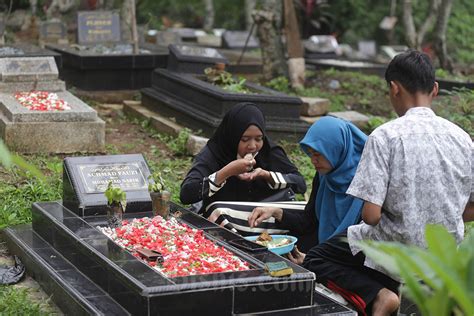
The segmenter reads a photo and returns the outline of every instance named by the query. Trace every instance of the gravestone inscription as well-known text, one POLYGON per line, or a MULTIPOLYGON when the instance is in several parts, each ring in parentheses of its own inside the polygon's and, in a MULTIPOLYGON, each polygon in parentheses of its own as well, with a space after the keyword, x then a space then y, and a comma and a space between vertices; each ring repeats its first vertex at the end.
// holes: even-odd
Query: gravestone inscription
POLYGON ((126 212, 140 212, 151 211, 151 203, 150 196, 148 192, 148 179, 150 172, 147 164, 144 158, 141 154, 130 154, 128 155, 94 156, 84 157, 69 157, 64 160, 63 177, 63 204, 71 210, 80 216, 103 215, 107 201, 104 194, 109 182, 125 191, 127 195, 127 203, 126 212))
POLYGON ((78 13, 78 42, 80 45, 87 44, 102 43, 119 42, 121 39, 119 14, 108 11, 99 12, 93 11, 82 11, 78 13))

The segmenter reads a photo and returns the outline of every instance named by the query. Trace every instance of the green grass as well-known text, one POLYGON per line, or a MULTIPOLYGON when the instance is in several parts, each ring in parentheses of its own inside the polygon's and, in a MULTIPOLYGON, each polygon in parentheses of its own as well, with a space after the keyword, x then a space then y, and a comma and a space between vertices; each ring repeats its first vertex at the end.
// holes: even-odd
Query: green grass
POLYGON ((385 80, 377 76, 363 74, 359 72, 341 71, 333 69, 314 71, 307 71, 305 89, 293 90, 289 87, 288 79, 281 77, 276 78, 265 84, 270 88, 292 95, 308 97, 317 97, 329 99, 330 103, 329 112, 339 111, 354 110, 367 114, 379 116, 393 117, 394 114, 389 102, 385 80), (340 88, 336 89, 327 88, 332 80, 336 80, 340 83, 340 88))
POLYGON ((28 296, 28 289, 24 288, 18 288, 10 286, 0 286, 0 315, 48 315, 51 313, 45 311, 42 307, 42 303, 37 303, 32 301, 28 296))

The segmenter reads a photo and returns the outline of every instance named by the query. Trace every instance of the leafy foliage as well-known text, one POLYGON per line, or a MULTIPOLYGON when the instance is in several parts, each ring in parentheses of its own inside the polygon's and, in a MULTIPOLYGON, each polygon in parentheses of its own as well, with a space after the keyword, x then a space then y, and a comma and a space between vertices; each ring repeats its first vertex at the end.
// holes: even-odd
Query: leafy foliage
POLYGON ((463 242, 457 248, 455 239, 444 227, 437 225, 427 225, 426 230, 426 239, 427 249, 391 242, 365 242, 360 244, 365 254, 392 273, 401 277, 405 283, 404 290, 409 297, 414 301, 423 315, 474 315, 474 228, 468 232, 463 242))
POLYGON ((148 187, 149 192, 160 192, 167 189, 166 188, 166 187, 164 179, 162 177, 161 172, 156 172, 152 174, 151 174, 148 179, 151 180, 148 187))
MULTIPOLYGON (((172 24, 179 23, 187 27, 195 27, 199 28, 203 26, 205 11, 204 1, 200 0, 188 0, 184 1, 164 0, 157 1, 155 0, 140 0, 137 5, 138 23, 148 23, 150 27, 157 28, 162 28, 162 17, 166 17, 172 24)), ((214 26, 229 29, 245 29, 245 19, 244 0, 236 0, 232 1, 222 0, 214 0, 213 2, 215 11, 214 26)))
POLYGON ((433 106, 434 110, 438 115, 447 119, 459 126, 474 138, 474 90, 461 89, 461 90, 453 92, 449 97, 443 97, 436 101, 435 105, 433 106))
POLYGON ((48 313, 41 308, 41 304, 32 302, 28 296, 28 289, 24 288, 16 288, 9 286, 0 286, 0 315, 48 315, 48 313))
POLYGON ((237 80, 233 78, 231 73, 223 70, 218 70, 214 68, 210 67, 204 70, 206 77, 207 81, 224 89, 225 90, 237 93, 252 93, 245 85, 246 79, 240 78, 237 80))
POLYGON ((126 193, 119 187, 114 187, 112 183, 112 181, 109 181, 107 188, 104 193, 107 199, 109 205, 117 204, 121 204, 125 209, 126 201, 126 193))
POLYGON ((474 41, 472 40, 474 37, 474 2, 470 0, 458 0, 453 3, 452 15, 451 16, 448 23, 448 27, 446 37, 449 50, 456 61, 468 65, 474 63, 474 41))

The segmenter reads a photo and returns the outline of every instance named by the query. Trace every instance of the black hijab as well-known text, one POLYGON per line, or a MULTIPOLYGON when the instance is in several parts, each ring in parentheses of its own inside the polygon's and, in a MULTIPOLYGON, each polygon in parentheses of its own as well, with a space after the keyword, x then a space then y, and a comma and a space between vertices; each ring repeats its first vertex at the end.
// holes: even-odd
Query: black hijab
POLYGON ((268 157, 271 148, 277 146, 271 142, 266 135, 265 128, 265 119, 261 110, 253 103, 246 102, 237 104, 226 113, 221 123, 217 128, 214 134, 206 144, 216 159, 217 163, 222 167, 237 158, 238 145, 243 134, 251 124, 258 127, 263 134, 264 144, 257 157, 256 158, 258 164, 259 158, 268 157))

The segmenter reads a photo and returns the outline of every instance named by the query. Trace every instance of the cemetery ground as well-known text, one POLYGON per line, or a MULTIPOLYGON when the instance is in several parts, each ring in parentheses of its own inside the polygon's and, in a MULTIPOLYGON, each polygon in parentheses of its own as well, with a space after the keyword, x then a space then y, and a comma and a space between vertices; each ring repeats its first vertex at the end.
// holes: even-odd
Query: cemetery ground
MULTIPOLYGON (((93 99, 82 99, 88 104, 92 106, 106 123, 106 149, 104 153, 110 155, 117 154, 140 153, 144 155, 152 171, 161 170, 172 194, 172 201, 179 203, 179 192, 180 184, 192 162, 192 157, 186 153, 186 141, 190 131, 185 129, 175 138, 155 131, 147 121, 125 117, 121 104, 100 103, 93 99)), ((314 96, 328 98, 331 103, 329 111, 357 110, 371 117, 366 128, 367 133, 385 121, 395 117, 388 100, 386 84, 380 77, 333 70, 308 73, 308 83, 306 88, 297 92, 290 90, 286 78, 277 78, 266 84, 274 89, 301 96, 314 96)), ((13 167, 10 171, 0 167, 0 229, 10 226, 31 221, 31 202, 59 200, 62 194, 62 166, 64 155, 44 155, 24 155, 26 160, 40 169, 45 176, 43 181, 30 174, 13 167)), ((31 278, 28 277, 17 285, 0 287, 0 313, 13 314, 58 314, 62 313, 50 302, 48 297, 31 278)), ((458 124, 474 137, 474 91, 461 91, 449 96, 441 96, 434 107, 437 113, 458 124)), ((314 171, 309 159, 299 149, 296 143, 283 142, 281 143, 308 183, 308 195, 314 171)), ((4 242, 0 242, 0 264, 11 260, 4 242)), ((135 99, 139 99, 138 92, 135 99)))

